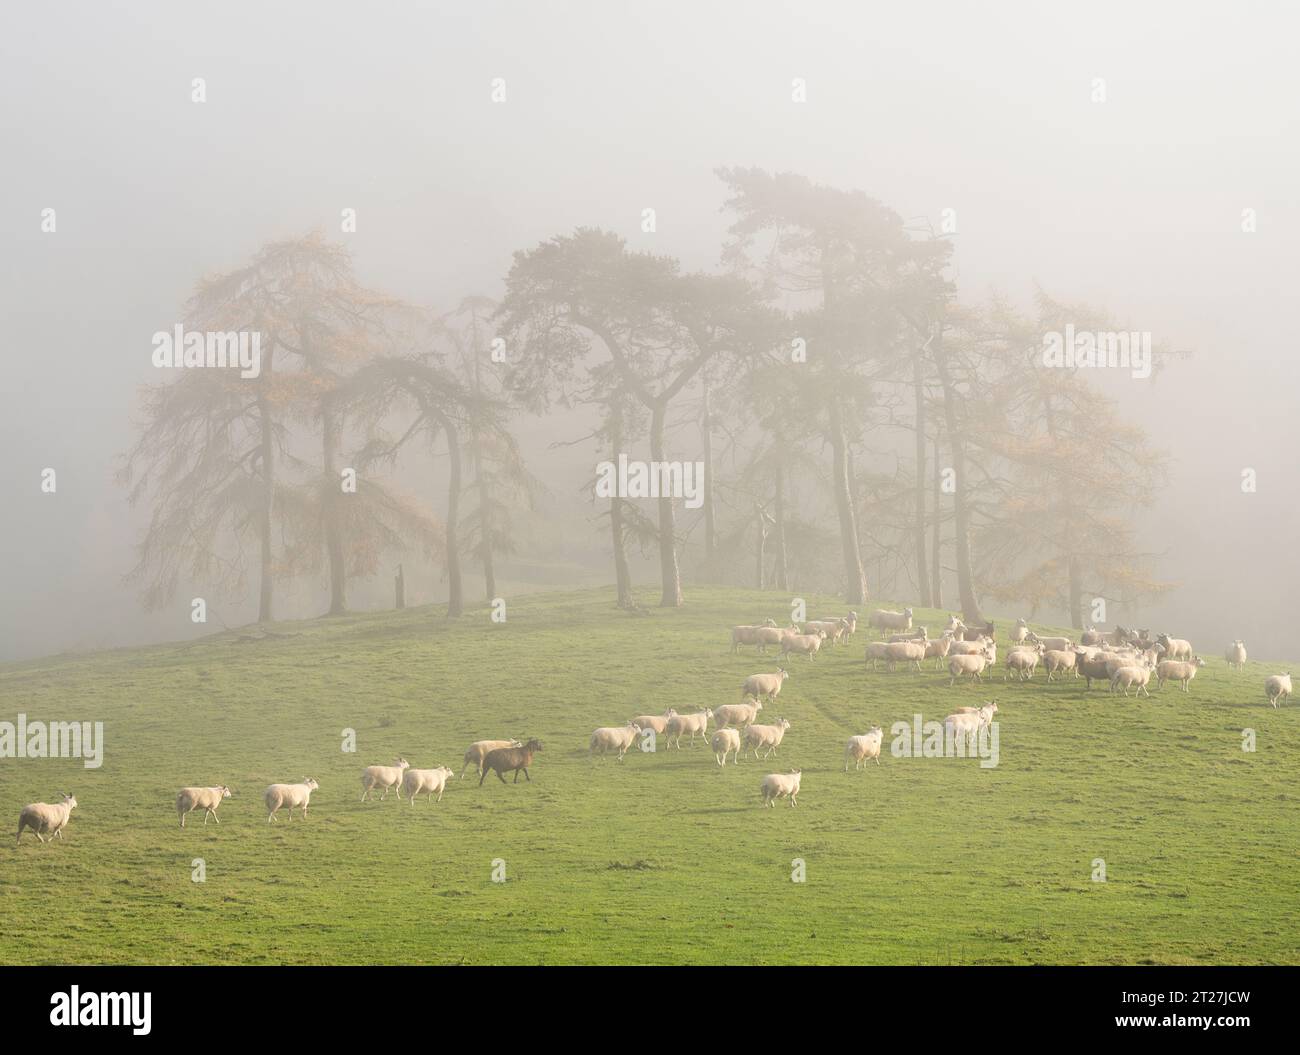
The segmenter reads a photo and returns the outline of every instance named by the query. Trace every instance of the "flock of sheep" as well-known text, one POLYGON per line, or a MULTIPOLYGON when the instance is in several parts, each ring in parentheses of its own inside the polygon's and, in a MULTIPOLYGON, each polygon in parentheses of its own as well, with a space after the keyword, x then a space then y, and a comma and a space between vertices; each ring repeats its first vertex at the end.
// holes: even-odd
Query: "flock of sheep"
MULTIPOLYGON (((1089 626, 1076 644, 1071 638, 1036 635, 1022 618, 1012 628, 1004 662, 1004 679, 1031 680, 1041 664, 1048 682, 1067 676, 1107 682, 1111 690, 1150 696, 1147 686, 1153 677, 1160 688, 1173 681, 1185 692, 1205 661, 1193 651, 1190 641, 1119 627, 1106 633, 1089 626)), ((771 724, 758 723, 758 712, 778 696, 789 672, 781 667, 774 672, 749 675, 741 685, 741 701, 682 715, 670 708, 661 715, 639 715, 622 725, 597 728, 590 737, 590 756, 614 754, 619 761, 644 736, 680 751, 682 736, 709 741, 717 764, 725 768, 728 754, 737 765, 742 754, 763 761, 776 753, 792 723, 781 717, 771 724), (716 728, 709 738, 710 719, 716 728)), ((867 623, 883 637, 866 645, 865 660, 874 671, 882 661, 892 671, 900 662, 919 672, 925 659, 935 659, 936 669, 946 663, 951 685, 964 676, 978 682, 997 665, 996 630, 991 622, 973 629, 951 615, 939 638, 931 639, 925 626, 914 627, 911 607, 900 612, 877 609, 867 623)), ((734 626, 731 633, 732 653, 744 646, 814 659, 823 646, 833 648, 847 642, 857 631, 858 615, 851 611, 847 616, 779 627, 771 618, 762 625, 734 626)), ((413 805, 420 793, 441 802, 451 768, 414 769, 400 756, 392 766, 367 766, 361 777, 363 803, 378 788, 383 801, 390 789, 413 805)), ((491 771, 505 784, 505 772, 522 773, 530 783, 529 770, 540 741, 478 740, 466 751, 460 777, 474 765, 481 785, 491 771)), ((28 828, 43 842, 61 836, 78 801, 66 792, 58 804, 30 803, 20 811, 17 838, 28 828)), ((302 783, 269 785, 263 794, 269 824, 281 809, 306 815, 317 780, 306 777, 302 783)), ((228 786, 181 788, 175 803, 180 827, 189 813, 201 809, 218 824, 217 809, 232 793, 228 786)), ((997 710, 996 701, 977 707, 958 707, 943 720, 951 735, 973 736, 990 725, 997 710)), ((878 765, 884 735, 879 725, 847 739, 843 767, 858 769, 873 758, 878 765)), ((794 769, 765 775, 760 784, 761 802, 767 807, 786 797, 796 806, 802 771, 794 769)), ((1290 672, 1269 676, 1265 682, 1266 700, 1275 708, 1292 693, 1290 672)), ((1245 643, 1237 639, 1224 652, 1229 666, 1241 672, 1247 657, 1245 643)))

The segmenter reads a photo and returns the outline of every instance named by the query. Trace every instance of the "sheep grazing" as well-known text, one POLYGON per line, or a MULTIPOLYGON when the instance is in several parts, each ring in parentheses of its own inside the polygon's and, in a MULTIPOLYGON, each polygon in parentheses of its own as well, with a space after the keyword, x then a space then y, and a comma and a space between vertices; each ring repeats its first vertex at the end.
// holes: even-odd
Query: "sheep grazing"
POLYGON ((1291 676, 1288 672, 1283 674, 1273 675, 1267 678, 1265 685, 1268 702, 1275 708, 1291 694, 1292 690, 1291 676))
POLYGON ((361 777, 363 792, 360 801, 365 802, 371 790, 377 787, 382 789, 381 801, 386 798, 388 790, 397 788, 397 796, 400 801, 403 773, 410 765, 404 758, 398 757, 393 766, 367 766, 361 777))
POLYGON ((18 823, 16 843, 20 843, 24 828, 30 828, 42 844, 55 837, 62 838, 62 831, 68 822, 71 811, 78 805, 75 796, 64 792, 58 804, 32 803, 22 807, 18 823))
POLYGON ((743 736, 745 748, 747 752, 752 749, 757 760, 759 748, 767 747, 767 753, 763 755, 763 760, 775 753, 791 723, 783 718, 779 718, 775 725, 764 725, 750 724, 745 728, 743 736))
POLYGON ((542 750, 542 744, 535 737, 522 746, 505 747, 493 749, 484 757, 479 786, 481 787, 488 771, 494 771, 504 785, 506 782, 503 773, 512 770, 515 774, 513 783, 517 784, 519 772, 523 771, 527 781, 532 782, 527 768, 532 764, 534 755, 542 750))
POLYGON ((873 726, 867 734, 851 736, 846 743, 845 752, 845 762, 844 771, 848 772, 850 761, 855 771, 861 768, 868 759, 874 759, 878 766, 883 736, 881 726, 873 726))
POLYGON ((459 777, 463 778, 464 773, 471 765, 475 766, 477 772, 481 777, 483 769, 483 761, 488 753, 499 748, 519 747, 523 745, 516 738, 507 740, 481 740, 470 745, 464 756, 464 765, 459 777))
POLYGON ((896 662, 904 662, 910 664, 915 671, 920 672, 921 668, 921 662, 926 654, 926 645, 921 642, 892 642, 886 644, 885 655, 888 669, 892 671, 896 662))
POLYGON ((732 627, 732 652, 736 653, 740 645, 761 645, 758 632, 763 629, 775 628, 776 624, 773 620, 767 619, 763 625, 744 625, 732 627))
POLYGON ((763 805, 775 807, 776 800, 789 795, 792 807, 797 806, 797 795, 800 789, 801 770, 793 769, 787 774, 769 774, 765 776, 760 786, 760 790, 763 805))
MULTIPOLYGON (((617 760, 623 760, 627 751, 635 742, 641 731, 641 727, 633 720, 622 727, 599 727, 593 732, 590 742, 590 755, 598 754, 604 755, 610 751, 616 751, 617 760)), ((670 718, 669 723, 675 720, 670 718)))
POLYGON ((1190 661, 1184 661, 1168 659, 1160 661, 1156 669, 1159 688, 1163 689, 1165 682, 1172 680, 1180 683, 1183 691, 1187 693, 1189 683, 1196 675, 1197 670, 1205 665, 1205 661, 1199 656, 1194 656, 1190 661))
POLYGON ((1140 695, 1150 696, 1147 685, 1153 672, 1146 665, 1130 665, 1128 666, 1119 666, 1112 675, 1110 686, 1110 691, 1115 692, 1118 687, 1123 687, 1125 696, 1128 697, 1130 687, 1137 687, 1140 695))
POLYGON ((769 674, 760 673, 749 676, 742 685, 741 696, 742 700, 748 697, 758 700, 765 700, 769 702, 779 694, 785 679, 789 677, 789 672, 782 668, 778 668, 776 672, 769 674))
POLYGON ((1166 634, 1160 634, 1155 641, 1165 649, 1164 658, 1168 660, 1193 660, 1193 650, 1189 641, 1185 639, 1172 639, 1166 634))
POLYGON ((670 719, 666 729, 665 742, 670 747, 674 746, 680 750, 680 740, 683 734, 689 732, 691 737, 691 746, 694 746, 696 735, 707 736, 708 720, 714 716, 714 712, 710 709, 705 708, 693 715, 677 715, 670 719))
POLYGON ((806 655, 810 661, 815 657, 827 635, 824 631, 820 631, 810 634, 787 634, 782 637, 780 652, 783 659, 791 652, 806 655))
POLYGON ((403 778, 403 788, 406 792, 410 805, 414 807, 416 798, 422 791, 430 797, 436 795, 436 801, 440 802, 448 780, 455 772, 447 766, 440 766, 433 769, 422 769, 406 768, 403 778))
POLYGON ((758 711, 762 709, 762 702, 756 699, 752 703, 730 704, 721 706, 713 712, 716 725, 720 729, 730 726, 740 727, 751 723, 756 719, 758 711))
POLYGON ((1030 680, 1035 672, 1043 652, 1042 645, 1035 648, 1020 648, 1009 652, 1006 658, 1006 665, 1004 673, 1004 682, 1014 672, 1021 681, 1030 680))
POLYGON ((955 655, 950 657, 948 661, 948 667, 950 674, 950 687, 955 684, 958 677, 965 676, 973 677, 977 681, 982 681, 982 674, 990 662, 989 656, 985 653, 973 655, 955 655))
POLYGON ((1247 659, 1247 651, 1243 641, 1237 639, 1228 648, 1225 653, 1225 658, 1229 666, 1239 671, 1244 670, 1244 664, 1247 659))
POLYGON ((733 764, 738 764, 738 754, 741 744, 740 730, 734 728, 720 728, 715 733, 711 742, 711 746, 719 766, 725 766, 727 753, 731 753, 733 757, 733 764))
POLYGON ((1052 681, 1057 673, 1068 672, 1078 676, 1076 663, 1078 655, 1072 650, 1048 650, 1043 653, 1043 661, 1047 674, 1047 680, 1052 681))
POLYGON ((216 811, 223 799, 231 797, 232 793, 228 786, 212 787, 184 787, 179 792, 176 801, 176 806, 180 827, 184 828, 186 815, 198 808, 204 808, 204 825, 206 826, 209 814, 219 824, 216 811))
POLYGON ((876 610, 871 613, 868 620, 869 625, 882 631, 894 630, 895 631, 912 629, 913 610, 909 607, 900 613, 888 610, 876 610))
POLYGON ((1020 617, 1010 634, 1010 639, 1013 644, 1025 643, 1029 633, 1027 621, 1020 617))
POLYGON ((280 808, 288 807, 290 823, 292 820, 292 811, 300 807, 304 821, 307 814, 311 792, 320 786, 315 779, 305 777, 304 782, 297 784, 271 784, 264 793, 264 800, 268 809, 268 824, 272 821, 280 808))
POLYGON ((634 717, 631 721, 644 730, 652 730, 658 735, 662 735, 665 731, 669 720, 679 713, 674 709, 670 708, 661 715, 643 715, 634 717))

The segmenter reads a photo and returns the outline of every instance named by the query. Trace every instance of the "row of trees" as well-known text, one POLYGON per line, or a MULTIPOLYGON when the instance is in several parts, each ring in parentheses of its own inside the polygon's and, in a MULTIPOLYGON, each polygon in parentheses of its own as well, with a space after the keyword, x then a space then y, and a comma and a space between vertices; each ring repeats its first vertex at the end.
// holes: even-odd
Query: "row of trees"
POLYGON ((204 369, 148 391, 141 435, 123 470, 134 501, 151 497, 153 514, 136 571, 152 604, 169 598, 181 577, 222 578, 238 590, 257 553, 261 620, 272 619, 274 583, 281 577, 328 571, 331 613, 345 609, 347 580, 376 573, 381 553, 417 548, 445 563, 451 615, 463 608, 462 553, 475 555, 493 598, 496 558, 514 547, 512 524, 537 490, 508 427, 513 415, 582 406, 595 415, 598 459, 645 449, 655 463, 685 456, 705 463, 703 506, 691 515, 663 496, 649 518, 637 502, 615 495, 601 514, 607 521, 619 605, 635 605, 629 545, 658 550, 661 605, 681 605, 683 561, 701 578, 791 589, 828 585, 855 606, 868 600, 868 568, 902 574, 910 597, 942 607, 944 571, 951 571, 965 618, 982 620, 981 595, 1066 610, 1077 626, 1094 596, 1130 601, 1163 588, 1134 542, 1131 512, 1154 495, 1164 467, 1147 442, 1080 373, 1040 366, 1043 333, 1066 326, 1108 328, 1099 313, 1039 296, 1031 317, 1000 301, 963 305, 950 278, 952 245, 861 193, 821 187, 797 175, 721 170, 731 222, 720 273, 687 273, 672 257, 634 252, 613 232, 583 228, 515 254, 501 303, 473 297, 442 318, 358 286, 343 251, 317 237, 266 247, 247 268, 202 284, 185 313, 191 329, 258 329, 265 335, 262 374, 255 382, 204 369), (420 502, 382 480, 416 439, 447 452, 447 493, 441 502, 420 502), (338 485, 345 453, 359 473, 355 494, 338 485))

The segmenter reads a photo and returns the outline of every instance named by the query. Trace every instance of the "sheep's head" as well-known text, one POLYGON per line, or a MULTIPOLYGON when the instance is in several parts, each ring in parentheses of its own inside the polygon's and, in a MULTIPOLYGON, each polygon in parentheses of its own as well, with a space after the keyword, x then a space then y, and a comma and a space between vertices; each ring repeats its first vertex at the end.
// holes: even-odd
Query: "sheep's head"
POLYGON ((75 808, 78 804, 74 795, 67 793, 62 793, 62 803, 68 806, 69 809, 75 808))
POLYGON ((668 718, 675 717, 678 713, 675 708, 670 708, 665 711, 663 717, 668 718))
POLYGON ((310 790, 315 790, 319 788, 318 782, 312 778, 305 778, 304 783, 310 790))
POLYGON ((789 672, 782 668, 778 668, 777 672, 780 676, 783 681, 790 676, 789 672))
POLYGON ((914 613, 912 608, 909 607, 904 609, 903 615, 908 618, 911 619, 914 613))
POLYGON ((1194 665, 1199 668, 1203 667, 1207 664, 1204 659, 1198 655, 1193 657, 1193 661, 1194 665))
POLYGON ((779 718, 776 723, 782 730, 787 730, 791 727, 791 723, 787 720, 783 718, 779 718))
POLYGON ((529 740, 526 746, 527 749, 534 752, 538 752, 542 750, 543 746, 541 742, 535 738, 529 740))
POLYGON ((223 799, 232 797, 232 793, 231 789, 227 786, 221 786, 219 790, 222 792, 221 797, 223 799))
POLYGON ((409 767, 410 763, 399 755, 395 762, 396 766, 401 769, 405 769, 409 767))
POLYGON ((877 725, 873 725, 869 731, 869 735, 874 736, 878 736, 883 735, 881 726, 877 725))

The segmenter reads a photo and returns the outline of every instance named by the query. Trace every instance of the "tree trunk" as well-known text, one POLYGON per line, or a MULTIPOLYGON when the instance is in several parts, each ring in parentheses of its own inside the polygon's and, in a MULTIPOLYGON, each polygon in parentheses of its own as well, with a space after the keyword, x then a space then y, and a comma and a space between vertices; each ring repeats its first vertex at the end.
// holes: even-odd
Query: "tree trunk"
POLYGON ((932 565, 932 585, 931 606, 936 609, 942 609, 944 605, 942 587, 942 488, 941 484, 942 478, 939 443, 936 435, 934 446, 933 494, 934 506, 932 565))
POLYGON ((427 415, 438 424, 446 435, 449 459, 449 473, 446 526, 446 550, 448 585, 448 618, 460 617, 464 610, 462 574, 458 535, 459 507, 462 485, 462 462, 458 430, 450 417, 426 401, 422 401, 427 415))
POLYGON ((830 401, 830 438, 833 454, 833 469, 832 484, 838 515, 846 582, 846 602, 852 605, 862 605, 867 598, 866 578, 862 562, 849 478, 847 440, 838 399, 833 396, 830 401))
POLYGON ((395 594, 395 608, 400 610, 405 608, 404 577, 403 566, 399 564, 394 580, 395 594))
POLYGON ((271 340, 266 351, 263 370, 259 382, 258 406, 260 434, 260 457, 263 475, 264 497, 258 520, 260 555, 259 623, 273 622, 273 576, 272 529, 274 511, 275 473, 274 424, 272 419, 266 392, 270 382, 275 343, 271 340))
POLYGON ((768 520, 761 507, 756 506, 757 526, 756 582, 758 590, 762 591, 766 588, 765 573, 766 545, 768 534, 768 520))
POLYGON ((322 459, 323 469, 322 492, 322 515, 330 578, 330 604, 328 614, 332 616, 346 613, 346 566, 342 530, 342 510, 340 504, 343 497, 337 462, 338 430, 332 394, 326 394, 322 402, 322 459))
POLYGON ((1083 600, 1082 595, 1082 586, 1081 565, 1078 557, 1072 554, 1068 558, 1069 590, 1069 602, 1070 626, 1075 629, 1083 629, 1082 613, 1083 600))
POLYGON ((954 541, 959 593, 963 620, 969 624, 987 622, 980 610, 973 584, 970 538, 970 524, 964 454, 964 438, 958 419, 957 394, 940 334, 935 341, 935 358, 943 393, 945 420, 955 478, 954 503, 954 541))
MULTIPOLYGON (((675 547, 675 518, 671 495, 661 495, 658 499, 658 515, 662 592, 660 606, 665 607, 680 607, 683 603, 679 569, 675 547)), ((661 466, 664 461, 664 431, 667 399, 660 399, 653 406, 651 418, 651 461, 661 466)))
POLYGON ((784 470, 778 461, 775 472, 775 490, 774 509, 776 554, 775 579, 775 587, 780 591, 789 591, 785 530, 784 505, 784 470))
POLYGON ((715 573, 716 526, 713 493, 713 469, 711 433, 710 395, 707 381, 703 387, 703 403, 701 424, 703 453, 703 511, 705 535, 705 565, 711 581, 714 577, 715 573))
MULTIPOLYGON (((479 505, 479 527, 481 535, 479 553, 484 575, 486 598, 490 604, 497 598, 495 575, 490 504, 491 498, 489 487, 484 475, 481 438, 477 426, 471 423, 471 453, 479 505)), ((482 395, 477 337, 473 359, 475 391, 476 397, 482 395)))
POLYGON ((925 470, 926 456, 924 379, 921 352, 918 348, 913 359, 913 378, 915 402, 915 482, 914 543, 916 551, 918 588, 920 598, 928 604, 932 597, 927 561, 926 510, 926 493, 927 483, 925 470))
MULTIPOLYGON (((626 553, 623 513, 624 498, 620 497, 616 486, 610 500, 610 519, 616 578, 618 605, 621 609, 633 608, 633 600, 629 568, 626 553)), ((612 451, 611 461, 617 463, 619 455, 623 450, 623 429, 622 408, 611 407, 609 431, 612 451)))

